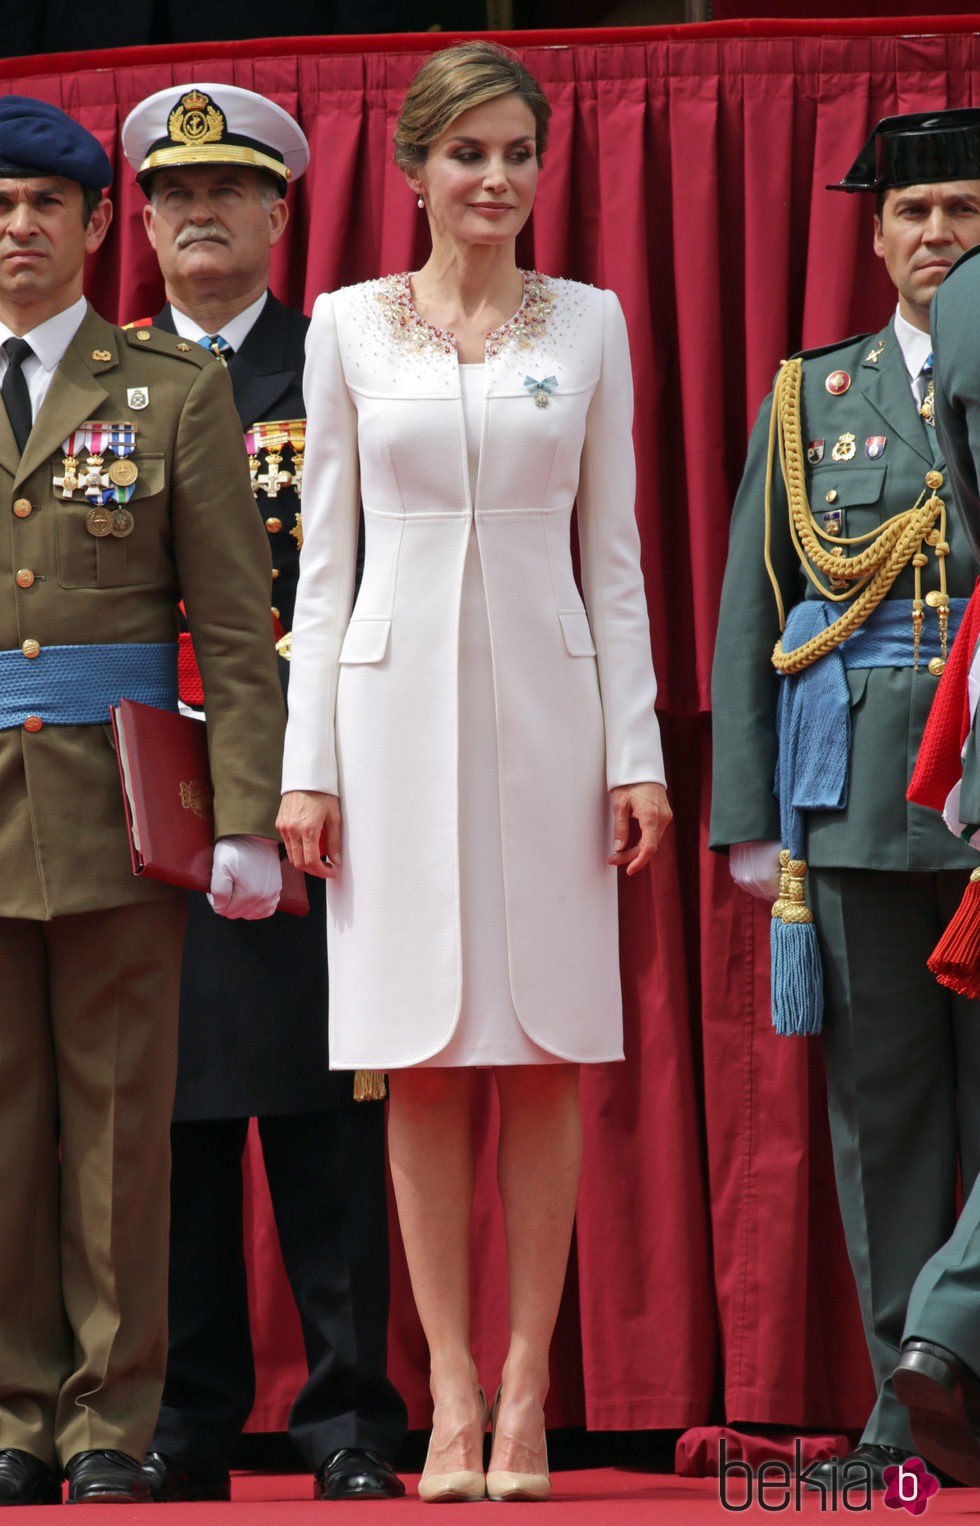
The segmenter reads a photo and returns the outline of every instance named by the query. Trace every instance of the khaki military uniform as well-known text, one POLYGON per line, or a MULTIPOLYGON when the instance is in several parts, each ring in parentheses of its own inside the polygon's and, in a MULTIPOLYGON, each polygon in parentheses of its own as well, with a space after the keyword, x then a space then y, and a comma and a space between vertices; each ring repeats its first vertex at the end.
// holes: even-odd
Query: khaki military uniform
POLYGON ((274 835, 283 709, 268 629, 269 550, 252 498, 228 377, 206 353, 150 328, 124 333, 89 311, 58 368, 22 456, 0 410, 0 498, 6 505, 8 529, 0 544, 0 648, 36 665, 38 701, 20 723, 0 733, 0 970, 7 1007, 0 1061, 0 1185, 4 1246, 0 1264, 0 1447, 20 1447, 56 1466, 84 1449, 117 1448, 140 1458, 152 1432, 164 1372, 170 1116, 175 1072, 180 950, 185 912, 183 894, 132 875, 111 732, 107 724, 51 725, 44 720, 45 649, 76 644, 175 642, 178 602, 184 598, 205 683, 217 835, 274 835), (96 536, 85 525, 91 502, 81 491, 63 497, 65 441, 89 421, 135 424, 133 524, 129 534, 96 536))

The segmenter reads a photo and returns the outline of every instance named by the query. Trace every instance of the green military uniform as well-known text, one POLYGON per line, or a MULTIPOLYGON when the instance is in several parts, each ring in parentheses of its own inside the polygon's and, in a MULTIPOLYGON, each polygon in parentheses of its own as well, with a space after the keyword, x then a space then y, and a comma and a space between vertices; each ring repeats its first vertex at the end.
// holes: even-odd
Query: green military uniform
POLYGON ((217 835, 274 835, 283 711, 268 626, 269 550, 254 507, 228 375, 206 352, 149 328, 124 334, 89 310, 56 371, 22 455, 0 409, 0 492, 7 504, 8 530, 0 546, 0 647, 17 678, 36 674, 36 698, 0 736, 0 958, 6 1010, 0 1077, 0 1166, 5 1250, 0 1258, 0 1447, 21 1449, 55 1467, 90 1449, 115 1448, 140 1459, 152 1433, 165 1367, 169 1127, 175 1073, 180 951, 185 911, 183 894, 132 875, 115 756, 108 724, 49 724, 45 719, 46 651, 57 646, 176 642, 178 600, 185 600, 205 684, 217 835), (66 442, 76 430, 99 421, 134 425, 132 523, 122 535, 90 533, 92 499, 66 482, 66 442))
MULTIPOLYGON (((824 1043, 838 1193, 879 1394, 864 1440, 911 1450, 906 1415, 885 1382, 896 1358, 909 1290, 922 1262, 946 1239, 954 1224, 957 1154, 968 1183, 980 1167, 980 1025, 972 1005, 938 988, 924 965, 976 858, 949 834, 936 814, 906 802, 905 792, 937 680, 924 661, 916 672, 910 663, 900 667, 850 668, 847 673, 852 733, 848 797, 843 809, 806 815, 806 858, 825 981, 824 1043)), ((817 525, 842 538, 863 535, 928 495, 945 470, 935 433, 920 417, 892 322, 883 331, 803 356, 799 429, 808 499, 817 525)), ((765 564, 765 483, 772 397, 761 406, 733 514, 713 676, 714 766, 711 841, 713 848, 781 838, 779 808, 775 797, 777 676, 770 659, 780 628, 774 591, 765 564)), ((787 494, 777 459, 772 485, 771 564, 786 613, 801 600, 823 597, 805 576, 789 530, 787 494)), ((951 598, 968 597, 976 575, 968 542, 950 513, 946 575, 951 598)), ((897 578, 887 598, 911 612, 916 585, 910 565, 897 578)), ((938 562, 929 546, 921 593, 939 589, 938 562)), ((926 628, 937 615, 926 607, 926 628)))

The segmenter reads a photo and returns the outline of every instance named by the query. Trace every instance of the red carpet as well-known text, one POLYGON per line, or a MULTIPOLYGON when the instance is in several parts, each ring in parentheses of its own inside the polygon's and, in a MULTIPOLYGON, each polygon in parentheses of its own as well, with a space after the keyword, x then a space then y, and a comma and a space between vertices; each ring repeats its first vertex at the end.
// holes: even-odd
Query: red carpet
MULTIPOLYGON (((805 1499, 798 1513, 792 1500, 786 1510, 761 1509, 757 1501, 740 1512, 723 1508, 716 1479, 680 1479, 670 1474, 607 1469, 561 1471, 553 1475, 554 1495, 550 1506, 512 1505, 505 1511, 505 1526, 545 1526, 558 1520, 577 1526, 699 1526, 704 1523, 777 1521, 804 1516, 810 1521, 888 1520, 895 1526, 916 1519, 930 1526, 937 1522, 976 1519, 980 1513, 980 1490, 946 1488, 927 1502, 925 1511, 915 1518, 901 1508, 886 1508, 877 1494, 870 1511, 827 1508, 821 1512, 819 1495, 805 1499)), ((311 1501, 312 1480, 304 1474, 283 1475, 242 1473, 233 1474, 233 1503, 141 1506, 76 1505, 67 1521, 59 1507, 32 1507, 24 1526, 51 1526, 60 1520, 67 1526, 130 1526, 134 1521, 148 1526, 288 1526, 342 1520, 356 1526, 459 1526, 489 1520, 489 1503, 461 1505, 433 1516, 433 1507, 421 1504, 416 1495, 417 1476, 405 1475, 409 1493, 405 1500, 324 1505, 311 1501)))

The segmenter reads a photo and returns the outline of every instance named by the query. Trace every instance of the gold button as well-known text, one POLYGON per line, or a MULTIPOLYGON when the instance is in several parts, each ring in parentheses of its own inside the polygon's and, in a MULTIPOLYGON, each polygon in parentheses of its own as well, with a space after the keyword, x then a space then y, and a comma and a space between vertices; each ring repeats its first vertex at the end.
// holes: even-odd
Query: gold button
POLYGON ((15 501, 13 507, 13 511, 16 516, 22 518, 28 517, 32 512, 32 505, 30 501, 21 497, 15 501))
POLYGON ((838 497, 837 489, 830 489, 826 495, 826 501, 828 504, 832 504, 836 502, 838 497))
POLYGON ((944 479, 942 473, 934 470, 926 474, 925 479, 925 484, 931 491, 936 491, 943 486, 944 479))
POLYGON ((40 643, 35 639, 29 638, 22 643, 22 654, 27 658, 32 659, 37 657, 41 651, 40 643))
POLYGON ((33 733, 39 732, 43 726, 43 721, 38 715, 30 715, 25 720, 23 724, 24 730, 33 733))
POLYGON ((942 658, 934 657, 928 662, 928 670, 932 676, 940 677, 945 667, 945 663, 942 658))
POLYGON ((277 579, 280 574, 278 568, 273 568, 271 575, 273 580, 277 579))
POLYGON ((936 609, 948 607, 949 601, 948 596, 937 590, 930 590, 925 597, 925 602, 928 607, 936 609))
POLYGON ((274 517, 266 518, 265 526, 270 535, 278 532, 282 529, 282 523, 281 519, 274 517))
POLYGON ((29 569, 20 569, 16 575, 16 583, 18 587, 26 589, 33 585, 35 578, 35 574, 29 569))
POLYGON ((146 329, 140 329, 136 335, 137 341, 142 342, 148 342, 151 337, 150 332, 146 329))

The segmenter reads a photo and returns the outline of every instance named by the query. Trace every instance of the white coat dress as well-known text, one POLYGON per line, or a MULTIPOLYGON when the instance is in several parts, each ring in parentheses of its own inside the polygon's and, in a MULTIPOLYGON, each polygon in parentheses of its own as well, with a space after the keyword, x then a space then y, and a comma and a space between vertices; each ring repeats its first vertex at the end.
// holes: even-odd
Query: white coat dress
POLYGON ((308 419, 303 498, 303 546, 295 612, 283 787, 339 794, 344 824, 343 867, 328 887, 331 1060, 336 1068, 395 1069, 437 1058, 457 1030, 463 987, 459 829, 460 777, 471 763, 459 726, 461 590, 471 532, 477 539, 489 628, 499 796, 486 802, 486 831, 500 842, 508 982, 514 1014, 531 1042, 558 1059, 598 1062, 622 1057, 616 870, 606 864, 612 837, 609 787, 664 778, 634 504, 631 376, 625 322, 614 294, 528 272, 519 313, 487 339, 480 462, 475 495, 471 495, 459 371, 453 340, 417 315, 408 275, 384 278, 319 297, 309 330, 304 388, 308 419), (364 572, 352 612, 360 501, 366 528, 364 572), (576 502, 584 606, 573 573, 569 521, 576 502))

